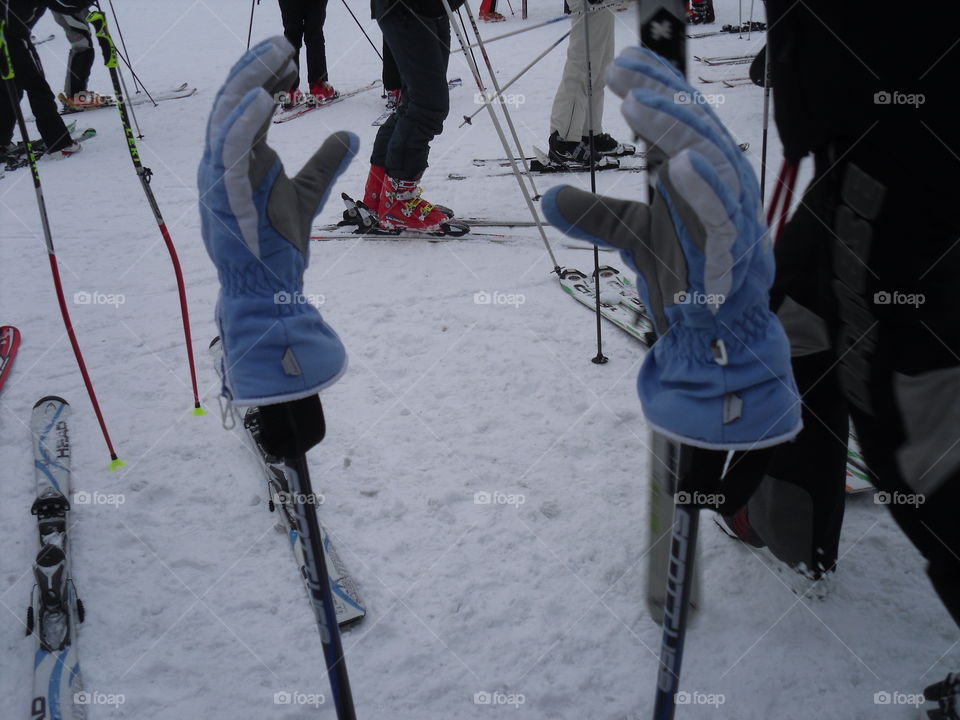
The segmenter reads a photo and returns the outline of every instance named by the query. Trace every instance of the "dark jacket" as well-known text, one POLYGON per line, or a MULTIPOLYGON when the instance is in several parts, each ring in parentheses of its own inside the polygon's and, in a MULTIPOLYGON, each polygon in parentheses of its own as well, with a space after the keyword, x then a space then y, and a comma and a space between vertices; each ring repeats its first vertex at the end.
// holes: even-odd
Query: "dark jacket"
MULTIPOLYGON (((377 19, 391 10, 398 5, 413 13, 424 17, 437 18, 445 16, 445 10, 442 0, 371 0, 371 11, 373 19, 377 19)), ((462 4, 464 0, 448 0, 451 10, 455 12, 462 4)))

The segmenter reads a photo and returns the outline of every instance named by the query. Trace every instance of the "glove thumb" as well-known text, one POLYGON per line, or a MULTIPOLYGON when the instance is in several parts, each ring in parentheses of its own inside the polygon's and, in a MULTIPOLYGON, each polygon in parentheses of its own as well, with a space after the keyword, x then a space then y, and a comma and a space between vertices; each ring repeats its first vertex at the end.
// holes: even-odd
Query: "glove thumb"
POLYGON ((569 186, 560 186, 551 189, 544 195, 541 202, 545 216, 552 225, 568 236, 586 240, 595 244, 612 247, 619 250, 632 251, 636 245, 646 241, 649 223, 649 208, 644 204, 622 199, 601 196, 569 186))

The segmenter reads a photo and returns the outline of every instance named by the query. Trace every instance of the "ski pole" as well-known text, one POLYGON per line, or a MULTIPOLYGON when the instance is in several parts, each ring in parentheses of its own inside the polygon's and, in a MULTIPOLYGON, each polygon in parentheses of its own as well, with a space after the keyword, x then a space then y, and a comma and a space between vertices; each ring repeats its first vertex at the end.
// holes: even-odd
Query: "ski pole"
POLYGON ((133 75, 136 92, 140 93, 139 84, 139 79, 133 70, 128 51, 125 44, 125 40, 114 8, 112 0, 108 0, 116 29, 120 40, 123 51, 124 60, 133 75))
POLYGON ((308 398, 260 407, 261 443, 266 452, 281 458, 298 525, 306 575, 306 583, 320 634, 326 667, 338 720, 355 720, 356 716, 329 579, 322 547, 320 530, 306 458, 307 451, 321 441, 325 434, 325 422, 319 396, 314 394, 308 398))
POLYGON ((346 0, 341 0, 355 22, 379 58, 383 63, 383 57, 379 50, 373 42, 352 10, 346 0))
MULTIPOLYGON (((543 223, 533 203, 533 199, 522 175, 498 117, 483 85, 479 69, 472 53, 467 52, 468 48, 464 32, 457 26, 448 0, 442 0, 451 27, 457 37, 469 66, 484 99, 484 105, 487 109, 503 148, 509 160, 512 171, 533 219, 536 223, 541 239, 554 266, 553 271, 559 276, 561 270, 545 232, 543 223)), ((482 51, 485 56, 485 51, 468 4, 465 0, 464 5, 467 9, 482 51)), ((530 176, 528 167, 518 140, 517 145, 522 163, 530 176)), ((489 73, 495 76, 487 58, 489 73)), ((504 115, 509 119, 509 113, 503 105, 504 115)))
POLYGON ((764 51, 764 97, 762 138, 761 159, 760 192, 761 205, 765 197, 765 184, 768 138, 769 107, 771 86, 770 79, 770 61, 769 42, 764 51))
MULTIPOLYGON (((591 192, 596 194, 596 167, 594 129, 592 63, 591 64, 590 45, 589 15, 586 11, 588 7, 587 0, 582 0, 584 37, 586 58, 587 87, 588 131, 588 147, 590 155, 590 174, 591 192)), ((595 309, 597 348, 597 354, 590 360, 595 364, 607 364, 608 358, 602 354, 602 324, 600 286, 599 248, 594 244, 593 255, 594 269, 595 309)))
POLYGON ((259 4, 259 0, 251 0, 251 6, 249 23, 248 28, 248 32, 246 44, 246 50, 249 50, 251 40, 253 23, 255 8, 256 5, 259 4))
POLYGON ((507 3, 512 15, 515 16, 516 14, 514 10, 512 5, 511 0, 507 0, 507 3))
MULTIPOLYGON (((530 26, 522 28, 489 38, 482 40, 482 44, 487 45, 493 42, 504 39, 558 22, 567 21, 571 19, 571 15, 564 14, 530 26)), ((625 7, 639 0, 612 0, 614 1, 596 5, 592 5, 587 12, 597 12, 601 10, 625 7)), ((476 42, 478 43, 465 45, 460 49, 452 50, 451 54, 465 52, 470 49, 480 46, 481 42, 476 42)))
MULTIPOLYGON (((560 44, 570 35, 570 31, 567 31, 525 67, 513 78, 503 85, 500 94, 496 95, 491 99, 495 101, 501 99, 502 93, 506 91, 535 65, 560 44)), ((483 110, 482 106, 468 116, 464 116, 463 122, 457 127, 462 127, 468 124, 472 124, 472 119, 483 110)))
POLYGON ((29 162, 47 252, 58 303, 63 321, 84 383, 111 458, 110 469, 114 470, 125 464, 119 459, 112 442, 74 330, 64 295, 48 217, 37 164, 20 105, 20 97, 15 85, 15 72, 6 39, 5 30, 10 10, 7 4, 6 16, 0 23, 0 77, 4 82, 10 104, 13 109, 29 162))
POLYGON ((95 3, 96 11, 90 13, 87 19, 94 27, 100 43, 105 65, 109 70, 116 95, 118 109, 127 140, 128 150, 136 172, 167 248, 173 267, 178 287, 181 315, 194 401, 194 415, 205 415, 200 403, 193 352, 188 307, 183 277, 177 253, 155 197, 150 186, 152 171, 142 165, 130 123, 119 77, 117 59, 117 50, 110 35, 104 15, 100 9, 99 3, 95 3))

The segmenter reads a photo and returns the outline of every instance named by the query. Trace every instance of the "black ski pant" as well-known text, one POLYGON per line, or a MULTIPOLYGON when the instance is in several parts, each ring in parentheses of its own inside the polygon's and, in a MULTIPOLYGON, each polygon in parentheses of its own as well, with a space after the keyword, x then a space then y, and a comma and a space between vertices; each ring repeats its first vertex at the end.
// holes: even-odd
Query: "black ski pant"
POLYGON ((384 39, 382 50, 383 58, 382 81, 385 90, 400 90, 402 82, 399 71, 395 60, 386 41, 384 39))
POLYGON ((91 30, 86 21, 86 11, 78 11, 74 13, 69 13, 52 12, 53 18, 64 30, 71 47, 67 62, 67 69, 64 94, 71 98, 88 90, 88 82, 95 55, 91 30))
MULTIPOLYGON (((70 144, 71 140, 65 124, 59 113, 53 93, 45 78, 40 60, 28 34, 17 31, 24 26, 18 23, 11 23, 7 30, 6 37, 15 75, 14 81, 18 106, 25 91, 36 120, 38 130, 48 150, 57 150, 70 144)), ((0 145, 11 144, 16 123, 15 109, 11 104, 5 87, 0 102, 0 145)))
MULTIPOLYGON (((307 67, 307 85, 328 81, 328 71, 325 50, 324 26, 328 0, 279 0, 285 38, 296 48, 295 62, 299 71, 300 65, 300 48, 306 45, 307 67)), ((296 84, 299 86, 299 76, 296 84)))
POLYGON ((804 399, 804 429, 794 443, 781 446, 748 507, 750 522, 775 554, 785 561, 829 564, 835 557, 843 513, 847 416, 851 417, 865 458, 878 488, 873 500, 888 507, 894 519, 927 561, 927 574, 952 617, 960 624, 960 440, 960 295, 956 291, 960 270, 960 223, 945 183, 933 174, 907 173, 878 161, 882 154, 868 148, 835 146, 817 157, 817 175, 776 247, 778 275, 770 295, 790 339, 798 384, 804 399))
POLYGON ((371 155, 371 165, 385 167, 389 176, 400 179, 418 179, 427 167, 430 144, 433 138, 441 133, 449 110, 449 91, 446 78, 449 55, 450 29, 447 17, 426 17, 414 14, 402 4, 398 3, 378 18, 384 40, 391 50, 401 77, 401 100, 397 110, 378 131, 371 155))

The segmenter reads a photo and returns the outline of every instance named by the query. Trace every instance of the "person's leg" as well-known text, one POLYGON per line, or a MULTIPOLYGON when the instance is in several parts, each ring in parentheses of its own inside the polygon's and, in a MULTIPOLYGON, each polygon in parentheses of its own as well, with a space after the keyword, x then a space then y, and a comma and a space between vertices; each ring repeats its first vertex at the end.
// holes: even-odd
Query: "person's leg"
POLYGON ((308 83, 312 88, 315 84, 328 82, 328 69, 326 60, 324 28, 328 0, 314 0, 305 7, 304 28, 304 40, 306 47, 307 69, 307 79, 308 83))
POLYGON ((395 60, 385 39, 382 44, 383 65, 382 76, 383 87, 387 91, 399 91, 401 87, 401 79, 395 60))
POLYGON ((566 60, 559 85, 553 101, 550 124, 550 133, 557 132, 561 141, 581 141, 582 129, 586 123, 587 109, 586 42, 581 11, 587 5, 586 0, 570 0, 571 11, 579 15, 573 19, 569 38, 566 60))
POLYGON ((297 88, 299 84, 300 51, 303 45, 304 27, 305 0, 278 0, 283 27, 283 34, 295 49, 294 61, 298 69, 298 76, 292 88, 297 88))
MULTIPOLYGON (((603 121, 605 78, 605 70, 614 60, 614 35, 615 23, 613 10, 607 9, 591 13, 589 18, 590 44, 590 62, 592 78, 592 112, 593 130, 595 134, 601 134, 603 126, 603 121)), ((588 135, 590 118, 588 113, 582 134, 584 136, 588 135)), ((584 33, 582 27, 579 32, 584 33)))
POLYGON ((90 73, 95 56, 91 31, 84 17, 85 13, 81 12, 69 14, 54 12, 52 17, 64 30, 71 47, 67 62, 67 70, 64 91, 64 95, 69 98, 73 98, 78 94, 86 91, 90 73))
POLYGON ((36 120, 37 128, 49 152, 59 150, 72 142, 65 124, 59 113, 53 92, 45 78, 40 60, 32 43, 28 37, 13 36, 12 40, 8 37, 8 43, 15 72, 15 80, 19 89, 26 93, 36 120))
POLYGON ((396 113, 384 160, 388 175, 402 179, 417 179, 427 167, 430 143, 434 137, 440 133, 449 110, 449 91, 446 77, 450 34, 449 25, 445 17, 438 19, 415 16, 399 6, 379 19, 380 27, 396 61, 402 81, 402 94, 400 110, 396 113))

